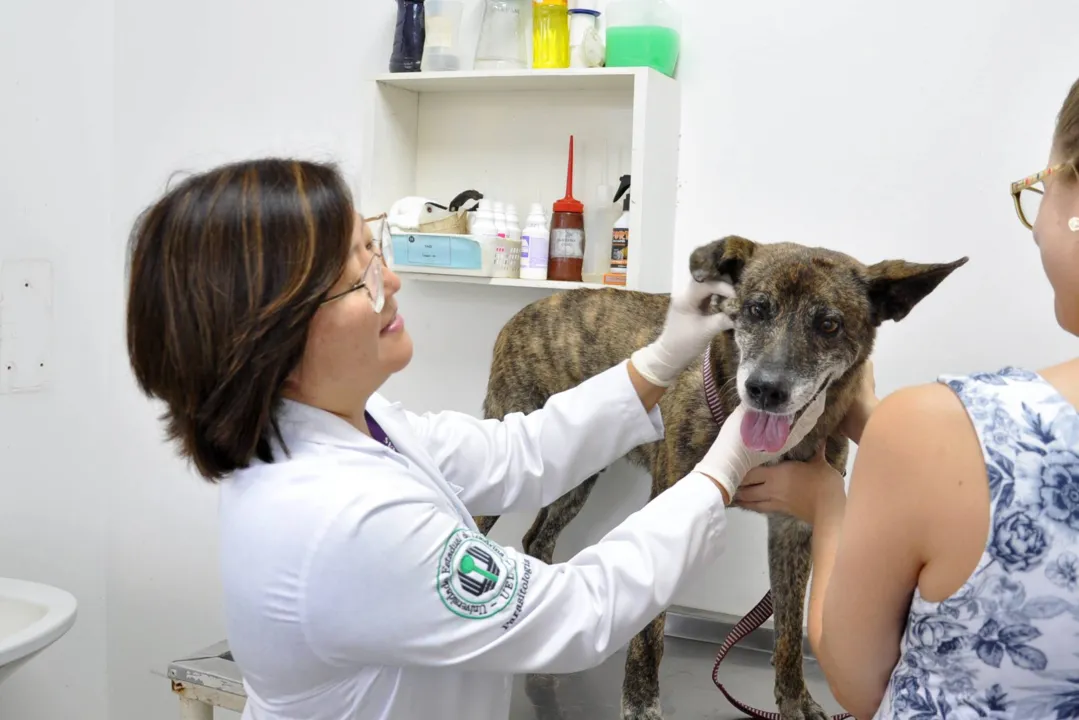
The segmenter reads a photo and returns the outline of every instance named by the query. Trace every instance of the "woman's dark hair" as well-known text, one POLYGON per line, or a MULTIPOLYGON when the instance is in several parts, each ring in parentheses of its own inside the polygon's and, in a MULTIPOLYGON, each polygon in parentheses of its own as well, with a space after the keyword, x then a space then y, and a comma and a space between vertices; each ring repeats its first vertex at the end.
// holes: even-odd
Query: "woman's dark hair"
POLYGON ((280 437, 273 419, 283 381, 303 356, 310 319, 345 267, 355 220, 351 193, 334 165, 286 159, 263 159, 226 165, 185 179, 141 214, 131 233, 126 328, 129 360, 140 390, 164 402, 167 436, 205 479, 215 482, 257 457, 270 463, 271 431, 280 437))
POLYGON ((1054 148, 1063 162, 1070 163, 1077 174, 1079 174, 1079 79, 1072 86, 1060 110, 1054 135, 1054 148))

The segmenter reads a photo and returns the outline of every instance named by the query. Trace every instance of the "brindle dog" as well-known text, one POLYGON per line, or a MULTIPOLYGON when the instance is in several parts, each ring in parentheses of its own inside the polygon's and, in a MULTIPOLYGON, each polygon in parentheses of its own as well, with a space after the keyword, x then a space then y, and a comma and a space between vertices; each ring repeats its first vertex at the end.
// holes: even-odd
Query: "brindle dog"
MULTIPOLYGON (((709 351, 725 414, 744 401, 763 423, 796 414, 826 385, 826 407, 816 426, 784 459, 807 461, 826 438, 826 459, 841 472, 845 469, 849 445, 838 429, 856 394, 865 362, 872 352, 879 324, 900 320, 968 258, 945 264, 917 264, 893 259, 868 266, 843 253, 787 243, 759 244, 738 236, 729 236, 696 249, 690 256, 690 271, 697 280, 726 278, 735 284, 735 298, 713 298, 710 309, 729 313, 735 328, 713 339, 709 351)), ((485 417, 495 418, 541 408, 551 395, 572 387, 629 357, 633 351, 655 340, 664 323, 670 296, 614 289, 580 289, 557 294, 530 304, 514 316, 497 336, 484 408, 485 417)), ((775 609, 775 697, 782 720, 823 720, 827 716, 806 690, 803 674, 803 608, 811 564, 810 527, 786 515, 768 516, 769 574, 775 609)), ((666 439, 631 450, 626 459, 650 472, 653 498, 691 471, 717 436, 719 428, 706 403, 700 361, 695 361, 671 386, 660 403, 666 439)), ((661 719, 658 671, 663 651, 665 615, 661 615, 631 641, 625 668, 622 698, 623 717, 628 720, 661 719)), ((595 475, 541 511, 523 540, 524 552, 550 564, 559 533, 579 513, 597 479, 595 475)), ((475 519, 485 534, 497 522, 497 516, 475 519)))

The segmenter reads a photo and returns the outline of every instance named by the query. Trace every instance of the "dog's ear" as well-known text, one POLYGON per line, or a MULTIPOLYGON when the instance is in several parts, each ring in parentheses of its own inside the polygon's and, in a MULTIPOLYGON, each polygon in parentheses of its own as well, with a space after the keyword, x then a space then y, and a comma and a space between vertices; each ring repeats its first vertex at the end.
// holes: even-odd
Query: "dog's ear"
POLYGON ((968 257, 963 257, 951 263, 941 264, 920 264, 897 260, 882 261, 868 268, 868 292, 871 305, 874 325, 879 325, 886 320, 900 321, 923 299, 956 269, 967 263, 968 257))
POLYGON ((754 253, 757 247, 755 243, 743 237, 730 235, 697 248, 690 254, 689 265, 690 273, 697 282, 715 281, 727 276, 734 285, 738 283, 744 266, 754 253))

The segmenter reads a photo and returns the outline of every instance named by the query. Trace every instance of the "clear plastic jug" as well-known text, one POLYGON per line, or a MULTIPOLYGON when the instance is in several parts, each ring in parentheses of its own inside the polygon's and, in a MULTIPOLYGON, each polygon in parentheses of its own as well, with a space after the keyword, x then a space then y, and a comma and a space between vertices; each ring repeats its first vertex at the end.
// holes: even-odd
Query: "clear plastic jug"
POLYGON ((680 52, 681 18, 677 10, 663 0, 612 0, 607 7, 606 62, 607 67, 650 67, 670 77, 674 76, 680 52))
POLYGON ((528 0, 486 0, 481 28, 474 63, 475 70, 516 70, 528 68, 527 43, 527 29, 530 16, 528 0))
POLYGON ((421 67, 421 71, 455 71, 460 69, 461 65, 459 42, 459 34, 464 7, 462 0, 426 0, 425 21, 425 41, 421 67))

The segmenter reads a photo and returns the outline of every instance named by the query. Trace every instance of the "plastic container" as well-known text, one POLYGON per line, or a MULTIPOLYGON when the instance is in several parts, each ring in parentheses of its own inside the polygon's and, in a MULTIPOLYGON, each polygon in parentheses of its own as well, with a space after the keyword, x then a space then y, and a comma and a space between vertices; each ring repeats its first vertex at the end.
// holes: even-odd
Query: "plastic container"
POLYGON ((598 22, 600 17, 600 11, 588 8, 571 8, 569 12, 570 32, 570 67, 577 68, 585 68, 600 67, 604 65, 605 53, 598 22))
POLYGON ((506 206, 505 214, 506 222, 506 237, 511 240, 520 241, 522 237, 522 231, 519 225, 519 219, 515 205, 511 203, 506 206))
POLYGON ((491 277, 519 279, 520 275, 520 267, 522 242, 501 236, 494 244, 494 258, 492 266, 491 277))
POLYGON ((611 67, 650 67, 670 77, 674 76, 680 52, 681 17, 677 11, 663 0, 612 0, 606 10, 606 66, 611 67))
POLYGON ((498 239, 498 232, 495 224, 494 217, 493 208, 491 200, 485 198, 480 200, 473 222, 470 228, 470 235, 479 242, 495 243, 498 239))
POLYGON ((586 242, 584 220, 584 204, 572 197, 574 157, 574 139, 571 134, 570 138, 566 196, 554 203, 551 224, 551 232, 548 265, 548 279, 561 281, 582 282, 582 275, 586 242))
POLYGON ((487 277, 518 278, 520 270, 520 242, 488 235, 457 235, 434 233, 393 232, 390 237, 393 250, 392 269, 396 272, 487 277))
MULTIPOLYGON (((585 213, 585 235, 589 238, 601 238, 608 233, 616 216, 610 202, 614 188, 605 184, 596 186, 591 203, 586 203, 587 209, 585 213)), ((586 251, 582 268, 582 282, 600 284, 610 267, 610 246, 601 242, 592 242, 586 251)))
POLYGON ((494 224, 496 229, 496 233, 501 237, 507 237, 506 232, 507 228, 506 223, 506 219, 504 205, 501 201, 494 201, 493 208, 494 224))
POLYGON ((425 0, 425 38, 421 66, 423 72, 439 71, 458 71, 461 66, 461 58, 459 46, 459 34, 464 6, 462 0, 425 0))
POLYGON ((570 64, 570 48, 568 0, 533 0, 533 53, 532 64, 534 69, 561 69, 568 68, 570 64))
POLYGON ((610 253, 610 273, 623 275, 627 272, 629 244, 630 210, 630 197, 631 175, 624 175, 613 201, 617 202, 622 199, 622 213, 612 226, 612 237, 610 253))
POLYGON ((390 72, 417 72, 421 70, 426 32, 425 7, 424 0, 397 0, 397 13, 393 45, 389 65, 390 72))
POLYGON ((548 252, 550 235, 542 205, 538 203, 533 203, 522 234, 520 278, 531 280, 547 280, 548 252))
POLYGON ((474 64, 476 70, 519 70, 528 68, 527 43, 528 9, 527 0, 486 0, 474 64))

